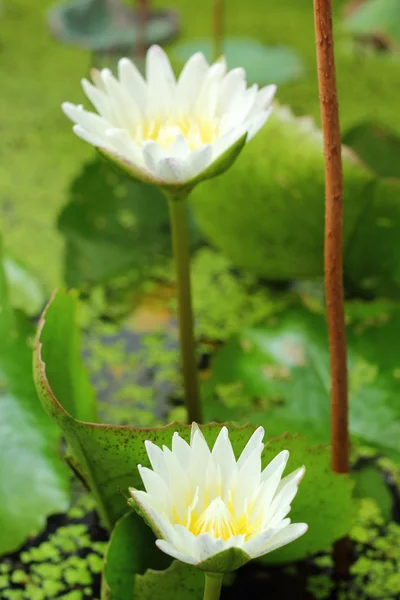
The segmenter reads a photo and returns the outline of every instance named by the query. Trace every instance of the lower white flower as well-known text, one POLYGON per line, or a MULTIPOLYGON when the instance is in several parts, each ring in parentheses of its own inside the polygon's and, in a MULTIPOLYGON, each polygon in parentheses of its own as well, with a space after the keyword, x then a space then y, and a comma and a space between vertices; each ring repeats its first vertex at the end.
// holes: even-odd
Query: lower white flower
POLYGON ((201 53, 194 54, 187 62, 176 81, 168 57, 160 47, 152 46, 148 51, 146 59, 146 80, 128 58, 120 59, 118 66, 118 79, 107 69, 92 71, 92 83, 84 79, 82 83, 84 91, 98 113, 88 112, 81 106, 65 102, 62 106, 65 113, 75 124, 73 129, 76 134, 92 145, 136 179, 153 183, 168 188, 191 187, 198 181, 212 177, 226 170, 235 159, 246 142, 250 140, 265 123, 271 111, 270 105, 276 89, 273 84, 259 90, 257 84, 247 88, 245 71, 240 67, 227 72, 226 65, 222 60, 210 66, 201 53))
POLYGON ((305 470, 304 466, 281 479, 289 456, 289 451, 281 451, 263 471, 261 465, 264 431, 261 426, 254 433, 236 462, 226 426, 222 428, 211 451, 198 425, 192 424, 190 445, 175 432, 172 439, 172 451, 165 446, 161 449, 150 441, 146 441, 146 448, 153 470, 139 465, 139 470, 146 492, 130 488, 132 498, 129 502, 146 520, 158 538, 156 544, 162 551, 183 562, 195 565, 208 572, 225 572, 235 570, 253 558, 257 558, 291 542, 308 531, 305 523, 292 523, 287 516, 305 470))

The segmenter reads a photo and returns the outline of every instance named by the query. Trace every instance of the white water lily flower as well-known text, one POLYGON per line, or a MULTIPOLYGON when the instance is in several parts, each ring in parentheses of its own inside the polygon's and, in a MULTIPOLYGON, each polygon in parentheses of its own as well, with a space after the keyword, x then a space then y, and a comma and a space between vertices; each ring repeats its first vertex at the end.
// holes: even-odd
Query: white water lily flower
POLYGON ((148 51, 146 59, 146 80, 129 58, 120 59, 118 66, 118 79, 114 77, 109 69, 93 70, 91 83, 85 79, 81 82, 85 92, 98 114, 86 111, 82 105, 77 106, 67 102, 62 105, 64 112, 75 124, 73 129, 76 134, 97 148, 136 179, 174 188, 185 186, 190 189, 195 183, 223 172, 233 163, 245 143, 253 137, 266 121, 272 110, 270 106, 276 89, 273 84, 259 90, 257 85, 246 88, 245 71, 240 67, 226 73, 226 64, 221 61, 209 66, 202 53, 194 54, 185 65, 177 82, 166 53, 158 46, 152 46, 148 51))
POLYGON ((146 441, 146 448, 153 470, 139 465, 139 470, 146 492, 130 488, 132 498, 129 502, 146 520, 158 538, 156 544, 162 551, 183 562, 191 564, 209 572, 225 572, 235 570, 253 558, 257 558, 291 542, 308 531, 305 523, 292 524, 287 516, 305 470, 303 466, 282 479, 282 475, 289 456, 289 451, 281 451, 263 471, 261 465, 264 431, 261 426, 254 432, 237 462, 235 457, 226 427, 222 428, 211 451, 197 424, 192 425, 190 445, 175 432, 172 441, 172 451, 165 446, 161 449, 151 442, 146 441))

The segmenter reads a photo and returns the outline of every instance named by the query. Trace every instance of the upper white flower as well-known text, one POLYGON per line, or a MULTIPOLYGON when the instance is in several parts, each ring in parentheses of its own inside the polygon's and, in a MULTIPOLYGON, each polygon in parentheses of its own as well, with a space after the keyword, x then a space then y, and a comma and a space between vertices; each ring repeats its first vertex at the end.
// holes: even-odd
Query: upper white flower
POLYGON ((83 88, 98 114, 86 111, 82 105, 77 106, 66 102, 62 107, 67 116, 76 124, 73 129, 76 134, 99 149, 137 179, 165 186, 181 186, 214 176, 224 171, 236 158, 244 144, 252 138, 266 121, 272 110, 270 106, 277 86, 272 85, 259 89, 257 85, 246 88, 245 71, 239 67, 227 73, 225 62, 221 61, 209 66, 202 53, 194 54, 185 65, 177 82, 166 53, 158 46, 152 46, 148 51, 146 59, 146 81, 131 60, 123 57, 118 64, 119 79, 115 78, 109 69, 91 71, 93 84, 83 78, 83 88))
POLYGON ((281 451, 263 471, 261 465, 264 431, 261 426, 254 432, 237 462, 235 457, 226 427, 222 428, 211 451, 198 425, 192 424, 190 445, 175 432, 172 439, 172 451, 165 446, 161 449, 147 440, 146 448, 153 470, 139 465, 139 470, 146 492, 130 488, 131 504, 146 519, 158 538, 156 543, 162 551, 186 563, 195 565, 207 571, 223 572, 234 570, 252 558, 259 557, 293 541, 307 531, 307 525, 303 523, 292 524, 287 516, 305 470, 303 466, 282 479, 282 475, 289 456, 289 451, 281 451))

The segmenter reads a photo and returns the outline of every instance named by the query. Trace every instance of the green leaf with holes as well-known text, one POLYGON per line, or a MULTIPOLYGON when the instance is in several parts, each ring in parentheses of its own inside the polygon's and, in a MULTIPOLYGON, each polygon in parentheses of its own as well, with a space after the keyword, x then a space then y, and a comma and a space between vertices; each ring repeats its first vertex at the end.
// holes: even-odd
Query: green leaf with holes
MULTIPOLYGON (((54 324, 67 319, 63 330, 73 335, 76 327, 73 318, 76 301, 74 296, 60 291, 49 305, 40 322, 37 339, 35 357, 35 377, 39 395, 46 410, 62 428, 74 456, 74 464, 94 495, 104 523, 111 529, 118 519, 128 510, 126 502, 120 491, 125 491, 130 487, 142 488, 142 484, 137 465, 150 466, 144 444, 145 440, 150 440, 161 446, 171 444, 173 432, 177 431, 188 441, 190 437, 190 426, 173 423, 162 428, 146 429, 90 423, 75 419, 61 403, 54 393, 58 386, 58 371, 52 362, 69 340, 64 336, 58 336, 54 324), (59 351, 55 352, 53 347, 58 347, 59 351)), ((306 441, 295 436, 273 442, 266 449, 264 464, 272 458, 272 452, 278 452, 281 447, 287 448, 292 455, 289 467, 293 469, 305 462, 309 470, 310 481, 306 515, 324 515, 325 520, 324 527, 316 526, 308 544, 300 546, 296 555, 302 556, 322 548, 344 533, 347 526, 347 508, 350 504, 350 484, 345 477, 329 472, 329 451, 321 448, 309 449, 306 441), (336 494, 341 496, 341 501, 336 500, 336 494)), ((235 454, 239 455, 254 430, 256 425, 237 426, 227 423, 235 454)), ((214 423, 200 426, 209 444, 213 444, 223 425, 214 423)), ((280 560, 278 551, 271 560, 280 560)), ((267 424, 267 439, 271 437, 270 429, 267 424)))
MULTIPOLYGON (((144 444, 144 440, 151 440, 160 445, 170 444, 174 430, 180 432, 186 439, 190 439, 190 426, 175 423, 156 429, 144 429, 87 422, 78 419, 79 401, 83 401, 82 390, 75 382, 82 379, 83 368, 80 362, 78 345, 75 343, 78 336, 76 318, 77 301, 75 295, 60 290, 54 297, 43 314, 39 325, 34 356, 34 375, 38 394, 46 411, 61 427, 69 444, 73 457, 72 461, 75 468, 91 490, 97 502, 100 514, 105 525, 111 528, 128 509, 126 502, 120 491, 126 492, 129 487, 141 487, 141 481, 136 464, 150 466, 144 444), (64 354, 69 357, 67 371, 62 373, 59 357, 64 354), (64 390, 68 385, 69 393, 64 390)), ((232 439, 236 451, 240 452, 254 430, 254 426, 232 427, 232 439)), ((209 444, 214 442, 222 426, 213 424, 201 426, 209 444)))
POLYGON ((31 340, 34 333, 32 325, 22 312, 14 312, 10 306, 2 262, 0 258, 0 424, 0 470, 1 474, 0 493, 0 554, 16 550, 29 535, 39 532, 45 526, 47 515, 67 510, 69 499, 69 482, 68 471, 58 453, 58 448, 60 432, 57 426, 49 420, 39 403, 32 376, 31 340))

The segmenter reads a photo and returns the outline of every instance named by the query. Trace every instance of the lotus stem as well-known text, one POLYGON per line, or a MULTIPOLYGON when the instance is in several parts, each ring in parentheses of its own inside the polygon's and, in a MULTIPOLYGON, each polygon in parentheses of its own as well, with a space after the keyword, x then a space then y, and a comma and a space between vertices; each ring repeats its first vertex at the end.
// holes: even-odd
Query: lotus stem
POLYGON ((189 244, 187 210, 187 196, 175 195, 169 192, 167 196, 169 205, 172 234, 172 241, 177 277, 178 299, 178 314, 181 362, 183 372, 185 403, 188 413, 189 422, 201 422, 201 410, 198 383, 197 365, 195 348, 194 327, 191 293, 189 244))
POLYGON ((222 587, 223 578, 223 574, 217 573, 205 573, 205 583, 204 596, 203 600, 219 600, 222 587))
POLYGON ((213 19, 213 58, 215 62, 222 56, 223 52, 223 20, 224 4, 223 0, 213 0, 213 13, 212 17, 213 19))
MULTIPOLYGON (((348 401, 346 337, 344 310, 343 269, 342 257, 343 235, 343 182, 341 152, 341 142, 335 68, 331 0, 314 0, 314 12, 320 103, 324 143, 325 171, 325 282, 330 355, 331 391, 331 420, 332 468, 336 473, 349 473, 348 401)), ((336 570, 338 574, 345 575, 348 570, 348 540, 340 540, 335 547, 336 570)))

